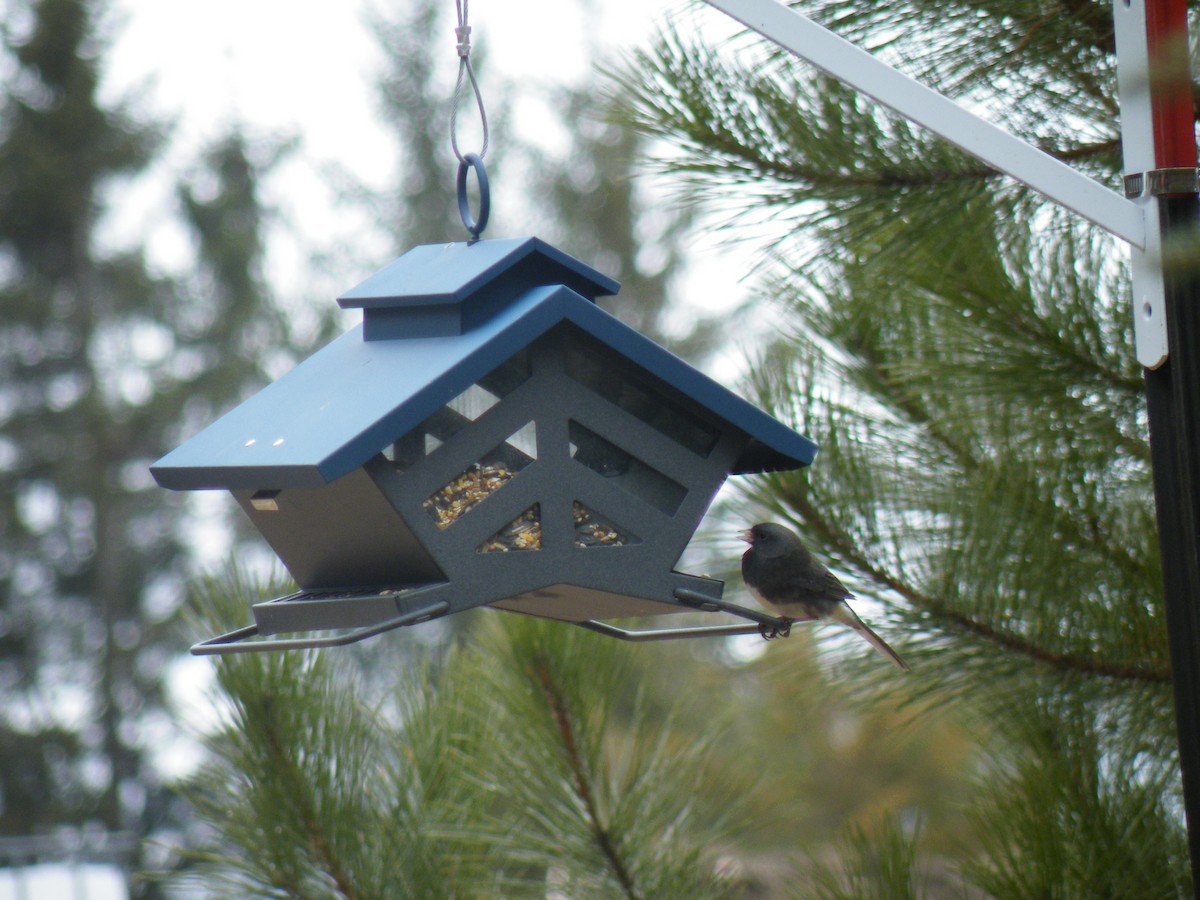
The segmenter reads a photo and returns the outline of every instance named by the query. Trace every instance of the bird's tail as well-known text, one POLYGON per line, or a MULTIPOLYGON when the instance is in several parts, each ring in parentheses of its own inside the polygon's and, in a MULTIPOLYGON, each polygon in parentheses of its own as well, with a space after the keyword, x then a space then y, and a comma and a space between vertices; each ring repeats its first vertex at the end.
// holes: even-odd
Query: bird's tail
POLYGON ((847 625, 856 631, 873 646, 884 655, 898 668, 904 671, 910 671, 910 666, 884 640, 860 619, 857 615, 845 602, 837 604, 833 616, 835 620, 847 625))

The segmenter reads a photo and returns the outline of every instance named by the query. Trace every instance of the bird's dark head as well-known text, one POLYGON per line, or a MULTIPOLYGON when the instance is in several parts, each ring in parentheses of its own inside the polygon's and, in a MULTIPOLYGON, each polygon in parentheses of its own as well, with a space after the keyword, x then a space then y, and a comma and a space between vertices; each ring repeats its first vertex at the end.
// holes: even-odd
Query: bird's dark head
POLYGON ((796 535, 786 527, 773 523, 759 523, 740 533, 740 537, 748 543, 759 556, 770 558, 805 550, 796 535))

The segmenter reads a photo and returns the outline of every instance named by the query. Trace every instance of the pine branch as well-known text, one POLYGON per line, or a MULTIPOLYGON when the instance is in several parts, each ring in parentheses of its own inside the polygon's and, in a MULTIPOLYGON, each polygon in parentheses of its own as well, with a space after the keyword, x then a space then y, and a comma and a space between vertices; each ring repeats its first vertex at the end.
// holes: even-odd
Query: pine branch
MULTIPOLYGON (((1094 354, 1067 338, 1053 322, 1029 308, 1018 309, 1019 315, 1006 315, 1006 324, 1016 334, 1026 339, 1029 345, 1044 348, 1044 357, 1064 363, 1082 379, 1090 377, 1126 395, 1131 395, 1140 399, 1144 393, 1142 381, 1108 365, 1094 354)), ((1145 441, 1138 442, 1126 439, 1122 444, 1122 449, 1139 459, 1149 462, 1149 447, 1145 441)), ((983 299, 984 303, 976 303, 983 309, 987 298, 979 298, 972 291, 965 291, 959 299, 965 301, 976 301, 983 299)))
MULTIPOLYGON (((861 364, 854 371, 868 393, 881 398, 950 457, 964 474, 977 475, 983 472, 986 461, 971 448, 970 442, 947 428, 943 416, 938 416, 920 391, 910 390, 904 380, 896 377, 886 357, 875 344, 860 340, 850 348, 861 364)), ((1033 346, 1045 344, 1069 359, 1077 370, 1090 372, 1104 384, 1123 392, 1140 391, 1140 384, 1128 379, 1065 340, 1039 318, 1016 314, 1003 320, 1007 325, 1033 346)), ((1103 528, 1093 527, 1051 501, 1049 507, 1056 531, 1080 546, 1090 547, 1105 559, 1110 559, 1132 574, 1140 576, 1143 570, 1130 558, 1129 548, 1103 528)), ((1150 450, 1144 441, 1114 431, 1109 437, 1111 444, 1135 460, 1150 463, 1150 450)))
POLYGON ((620 885, 625 896, 631 900, 641 900, 641 896, 636 889, 632 877, 617 848, 608 829, 602 820, 580 753, 570 715, 563 697, 556 689, 548 666, 544 662, 536 665, 536 676, 555 720, 575 783, 577 794, 583 805, 589 828, 604 858, 620 885))
MULTIPOLYGON (((733 132, 722 127, 722 123, 696 123, 684 133, 695 154, 691 161, 672 159, 662 164, 668 171, 728 177, 730 168, 745 180, 769 179, 780 183, 820 188, 823 195, 845 194, 849 192, 909 190, 982 182, 1007 176, 990 166, 964 163, 956 167, 919 170, 910 167, 904 168, 881 166, 869 171, 824 168, 800 163, 793 158, 776 158, 757 149, 767 144, 742 142, 733 132), (711 154, 713 158, 705 158, 700 154, 711 154)), ((1120 139, 1113 139, 1067 148, 1042 147, 1043 151, 1062 162, 1086 161, 1110 155, 1120 150, 1120 139)), ((648 127, 645 122, 635 122, 635 126, 660 138, 674 133, 661 126, 648 127)), ((778 198, 780 202, 794 202, 794 198, 778 198)))
MULTIPOLYGON (((763 170, 765 174, 787 174, 794 180, 820 184, 834 184, 839 186, 885 190, 900 188, 907 189, 931 187, 982 181, 998 177, 1008 177, 991 166, 973 165, 913 173, 909 170, 879 169, 876 174, 849 175, 840 171, 819 170, 795 164, 773 170, 763 170)), ((1042 151, 1062 162, 1089 160, 1118 152, 1122 143, 1118 138, 1066 148, 1042 147, 1042 151)))
POLYGON ((1049 666, 1059 671, 1105 678, 1156 684, 1170 684, 1172 677, 1170 668, 1110 663, 1097 657, 1052 651, 1036 643, 981 621, 952 608, 941 600, 923 592, 873 563, 857 549, 844 531, 838 528, 804 495, 788 497, 788 504, 796 510, 809 528, 818 534, 825 543, 836 550, 839 555, 873 580, 903 597, 913 606, 952 629, 975 637, 1049 666))
MULTIPOLYGON (((685 45, 677 33, 667 31, 654 51, 635 53, 629 70, 615 75, 622 89, 620 117, 638 131, 681 144, 688 152, 685 157, 663 160, 658 164, 667 171, 752 184, 763 193, 762 180, 803 187, 827 200, 874 191, 912 190, 986 181, 1001 176, 994 168, 974 162, 934 141, 916 138, 907 128, 890 135, 874 111, 853 108, 852 92, 847 94, 847 106, 839 110, 828 101, 840 88, 825 84, 819 88, 741 67, 704 48, 685 45), (864 140, 840 154, 826 151, 843 146, 846 130, 864 133, 864 140), (862 165, 864 152, 876 156, 871 165, 862 165), (798 147, 811 148, 807 153, 788 152, 798 147), (842 116, 854 118, 853 127, 842 116)), ((1042 146, 1044 151, 1063 162, 1076 162, 1115 156, 1121 142, 1114 138, 1075 146, 1042 146)), ((771 203, 794 204, 794 195, 767 196, 771 203)))
POLYGON ((1115 33, 1111 9, 1106 4, 1098 4, 1090 0, 1059 0, 1068 16, 1086 28, 1091 37, 1092 46, 1110 56, 1116 53, 1115 33))
POLYGON ((286 794, 296 806, 300 823, 319 866, 329 877, 340 894, 347 900, 355 900, 357 894, 351 881, 341 868, 329 840, 317 819, 308 791, 308 786, 294 764, 271 718, 268 714, 264 719, 264 731, 269 755, 274 761, 274 769, 286 783, 286 794))
MULTIPOLYGON (((871 373, 871 393, 886 398, 889 404, 942 449, 965 474, 979 475, 985 463, 968 445, 946 429, 920 396, 908 390, 889 372, 882 356, 871 346, 860 344, 854 348, 855 355, 863 364, 859 374, 871 373)), ((1109 541, 1110 535, 1104 529, 1083 526, 1075 517, 1053 506, 1055 528, 1067 539, 1094 549, 1103 557, 1114 561, 1128 573, 1140 575, 1141 571, 1130 557, 1128 548, 1119 542, 1109 541)), ((1136 459, 1148 462, 1149 449, 1144 443, 1118 435, 1115 444, 1136 459)), ((1046 329, 1036 332, 1030 331, 1030 339, 1053 340, 1069 350, 1070 344, 1059 341, 1046 329)), ((1096 363, 1094 367, 1104 378, 1106 373, 1117 379, 1120 374, 1108 372, 1096 363)), ((1076 354, 1081 364, 1094 361, 1082 354, 1076 354)), ((1125 386, 1113 382, 1114 387, 1125 386)))

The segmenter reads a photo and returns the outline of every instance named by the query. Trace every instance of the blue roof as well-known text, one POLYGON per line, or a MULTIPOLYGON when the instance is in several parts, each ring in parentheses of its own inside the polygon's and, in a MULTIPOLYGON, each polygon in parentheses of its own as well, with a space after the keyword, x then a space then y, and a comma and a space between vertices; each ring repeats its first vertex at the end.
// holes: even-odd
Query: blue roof
POLYGON ((412 430, 465 389, 560 323, 571 323, 751 437, 749 446, 733 467, 734 474, 797 468, 813 461, 816 445, 613 317, 569 287, 552 285, 530 288, 461 334, 390 340, 363 340, 363 325, 357 325, 150 467, 158 484, 175 490, 319 487, 355 470, 392 441, 412 430))
POLYGON ((617 282, 537 238, 521 238, 420 246, 410 250, 384 268, 338 298, 338 303, 345 308, 361 307, 368 310, 389 307, 437 305, 462 302, 498 285, 502 285, 510 296, 537 285, 557 284, 569 287, 589 299, 614 294, 620 289, 617 282))

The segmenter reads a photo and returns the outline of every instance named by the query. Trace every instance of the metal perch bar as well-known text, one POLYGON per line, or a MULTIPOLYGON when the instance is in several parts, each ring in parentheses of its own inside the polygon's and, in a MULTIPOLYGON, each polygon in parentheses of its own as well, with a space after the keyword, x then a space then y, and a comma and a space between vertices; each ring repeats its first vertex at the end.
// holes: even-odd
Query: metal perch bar
POLYGON ((347 633, 323 637, 247 641, 259 633, 258 624, 252 624, 193 645, 190 652, 194 655, 226 655, 241 653, 283 650, 312 649, 348 645, 398 628, 430 620, 444 614, 449 608, 449 603, 443 600, 421 607, 380 623, 351 631, 347 633))
POLYGON ((705 625, 677 628, 630 630, 595 620, 589 620, 577 623, 582 627, 623 641, 638 642, 679 639, 695 637, 715 637, 748 634, 759 634, 766 640, 789 636, 792 619, 771 616, 762 612, 716 599, 682 587, 674 590, 674 598, 684 605, 704 612, 724 612, 750 620, 757 624, 747 625, 705 625))
POLYGON ((658 629, 636 630, 628 630, 595 620, 576 623, 592 631, 624 641, 637 642, 679 639, 706 636, 713 637, 760 633, 764 626, 756 625, 716 625, 658 629))

